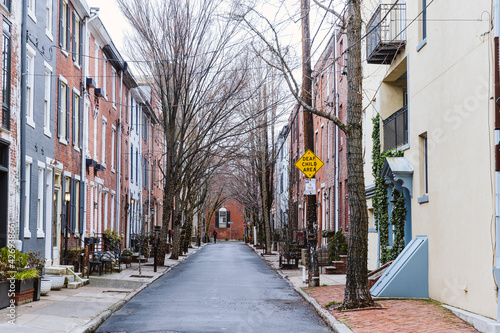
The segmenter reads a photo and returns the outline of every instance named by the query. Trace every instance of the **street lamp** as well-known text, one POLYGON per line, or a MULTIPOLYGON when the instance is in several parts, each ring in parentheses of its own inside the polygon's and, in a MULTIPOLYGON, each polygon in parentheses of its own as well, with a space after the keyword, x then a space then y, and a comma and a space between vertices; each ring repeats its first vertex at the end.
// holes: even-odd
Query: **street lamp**
POLYGON ((65 192, 64 201, 65 199, 66 204, 67 218, 65 232, 65 244, 64 261, 65 265, 68 265, 68 232, 69 228, 70 210, 70 204, 71 196, 70 192, 65 192))

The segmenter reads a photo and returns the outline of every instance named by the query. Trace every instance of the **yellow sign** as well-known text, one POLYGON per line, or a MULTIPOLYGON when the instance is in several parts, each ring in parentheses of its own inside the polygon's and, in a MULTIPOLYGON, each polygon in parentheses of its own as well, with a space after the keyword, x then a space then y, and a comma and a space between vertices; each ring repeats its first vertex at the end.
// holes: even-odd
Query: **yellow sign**
POLYGON ((304 154, 295 164, 296 167, 304 173, 306 177, 310 178, 314 177, 316 173, 324 164, 312 151, 308 149, 304 154))

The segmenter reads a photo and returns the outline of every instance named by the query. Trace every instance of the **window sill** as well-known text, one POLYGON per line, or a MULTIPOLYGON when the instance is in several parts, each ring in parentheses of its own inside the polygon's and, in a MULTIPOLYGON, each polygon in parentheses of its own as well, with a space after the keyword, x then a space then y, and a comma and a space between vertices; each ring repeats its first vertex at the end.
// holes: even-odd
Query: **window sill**
POLYGON ((377 233, 378 232, 376 228, 369 228, 368 231, 370 233, 377 233))
POLYGON ((49 138, 53 137, 52 136, 50 131, 45 128, 44 131, 44 135, 48 137, 49 138))
POLYGON ((37 232, 37 237, 38 239, 43 238, 45 238, 45 234, 42 229, 38 229, 37 232))
POLYGON ((37 22, 36 15, 33 11, 29 10, 28 11, 28 15, 36 25, 37 22))
POLYGON ((28 118, 27 120, 27 124, 34 129, 35 129, 35 124, 33 119, 32 118, 28 118))
POLYGON ((75 62, 74 61, 74 66, 79 70, 81 70, 81 65, 79 63, 75 62))
POLYGON ((78 146, 78 142, 74 147, 75 151, 80 152, 81 151, 79 147, 78 146))
POLYGON ((416 49, 417 53, 418 52, 427 44, 427 40, 426 38, 422 40, 418 45, 416 49))
POLYGON ((428 195, 424 195, 424 196, 418 198, 418 203, 420 204, 427 203, 429 202, 429 198, 428 195))
POLYGON ((61 139, 60 137, 59 142, 59 143, 64 145, 68 145, 67 141, 65 139, 61 139))
POLYGON ((61 51, 66 58, 69 57, 69 54, 65 49, 61 49, 61 51))
POLYGON ((29 229, 25 229, 24 232, 24 238, 26 239, 30 239, 31 237, 31 231, 30 233, 29 229))
POLYGON ((45 33, 48 39, 53 42, 54 38, 51 32, 47 30, 46 29, 45 33))

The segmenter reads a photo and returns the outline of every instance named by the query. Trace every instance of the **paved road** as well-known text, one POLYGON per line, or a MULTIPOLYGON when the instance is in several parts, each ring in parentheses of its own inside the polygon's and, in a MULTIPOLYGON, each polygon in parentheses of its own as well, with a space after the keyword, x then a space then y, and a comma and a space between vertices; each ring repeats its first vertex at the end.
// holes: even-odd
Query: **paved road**
POLYGON ((249 332, 284 332, 288 333, 305 332, 331 332, 312 308, 273 270, 246 245, 239 243, 219 243, 206 246, 170 272, 157 280, 132 299, 121 309, 114 313, 96 332, 249 332))

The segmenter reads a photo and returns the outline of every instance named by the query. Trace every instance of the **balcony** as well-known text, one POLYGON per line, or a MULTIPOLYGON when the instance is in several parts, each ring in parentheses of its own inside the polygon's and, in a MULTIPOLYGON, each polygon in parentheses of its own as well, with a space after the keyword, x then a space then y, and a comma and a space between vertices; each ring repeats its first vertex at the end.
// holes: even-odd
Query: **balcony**
POLYGON ((405 4, 380 4, 375 11, 367 26, 367 62, 370 64, 390 64, 397 54, 405 48, 406 42, 406 13, 405 4))

